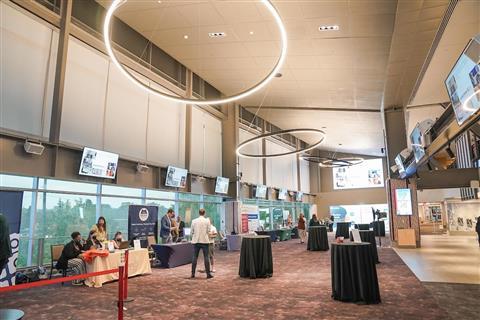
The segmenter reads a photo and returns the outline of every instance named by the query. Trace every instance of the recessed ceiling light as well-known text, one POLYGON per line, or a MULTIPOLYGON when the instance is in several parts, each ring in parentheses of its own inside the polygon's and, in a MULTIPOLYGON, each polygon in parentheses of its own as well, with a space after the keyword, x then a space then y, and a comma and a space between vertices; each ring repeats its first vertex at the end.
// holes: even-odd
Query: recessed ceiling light
POLYGON ((160 0, 158 0, 157 3, 161 4, 163 2, 160 0))
POLYGON ((250 31, 249 34, 252 35, 254 34, 254 31, 250 31))
POLYGON ((209 37, 214 38, 226 37, 228 35, 224 32, 211 32, 210 34, 209 32, 209 37))
POLYGON ((188 39, 190 37, 187 35, 182 36, 185 38, 183 39, 188 39))
POLYGON ((281 73, 277 73, 276 72, 275 77, 279 78, 283 76, 283 74, 281 73))
POLYGON ((338 31, 340 29, 338 25, 323 25, 318 28, 320 32, 321 31, 338 31))
POLYGON ((321 129, 326 129, 327 127, 326 126, 322 126, 321 129))

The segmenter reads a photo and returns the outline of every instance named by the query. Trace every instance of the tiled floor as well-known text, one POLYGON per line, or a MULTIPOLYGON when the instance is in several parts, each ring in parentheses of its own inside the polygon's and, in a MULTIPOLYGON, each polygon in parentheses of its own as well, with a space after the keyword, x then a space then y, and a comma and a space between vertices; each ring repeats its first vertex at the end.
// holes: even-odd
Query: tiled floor
MULTIPOLYGON (((450 319, 461 320, 461 317, 451 318, 434 296, 433 292, 442 292, 437 289, 430 291, 420 282, 391 248, 379 248, 380 263, 377 267, 382 303, 377 305, 359 305, 335 301, 331 299, 330 252, 310 252, 296 241, 288 241, 273 244, 274 276, 268 279, 242 279, 238 277, 239 253, 222 251, 217 254, 216 274, 214 279, 206 280, 203 274, 193 280, 189 279, 190 269, 189 265, 171 269, 154 269, 152 275, 137 277, 129 280, 129 296, 134 297, 135 301, 128 304, 125 319, 230 319, 370 319, 446 320, 450 319)), ((99 289, 83 287, 57 286, 31 289, 26 291, 0 296, 0 306, 4 308, 21 308, 27 313, 25 319, 38 319, 63 320, 72 319, 105 320, 116 319, 115 297, 117 290, 117 283, 110 283, 99 289)), ((476 312, 465 314, 465 319, 474 319, 476 312)))
POLYGON ((480 250, 476 236, 425 235, 422 235, 421 240, 422 247, 417 249, 404 249, 396 248, 394 249, 402 259, 421 281, 432 282, 474 284, 480 284, 480 250))

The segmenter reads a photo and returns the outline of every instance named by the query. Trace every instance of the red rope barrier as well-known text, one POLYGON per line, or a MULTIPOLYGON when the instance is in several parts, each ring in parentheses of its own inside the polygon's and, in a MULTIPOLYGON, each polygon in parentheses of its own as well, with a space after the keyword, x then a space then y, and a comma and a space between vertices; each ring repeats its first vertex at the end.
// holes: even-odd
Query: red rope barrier
POLYGON ((22 284, 6 287, 0 287, 0 293, 14 291, 36 287, 70 281, 82 279, 90 277, 120 272, 118 268, 117 269, 113 269, 85 274, 76 275, 74 276, 64 277, 55 279, 38 281, 29 283, 22 284))

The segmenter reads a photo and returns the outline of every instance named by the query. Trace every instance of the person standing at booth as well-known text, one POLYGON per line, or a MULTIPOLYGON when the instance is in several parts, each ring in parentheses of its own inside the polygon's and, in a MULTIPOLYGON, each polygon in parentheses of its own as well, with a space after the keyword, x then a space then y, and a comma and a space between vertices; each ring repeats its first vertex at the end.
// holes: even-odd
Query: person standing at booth
POLYGON ((175 215, 174 210, 170 208, 167 212, 162 218, 161 221, 161 225, 160 236, 162 240, 163 245, 164 244, 172 242, 172 235, 171 233, 174 228, 172 225, 171 220, 175 215))
POLYGON ((199 217, 193 220, 191 226, 191 233, 192 239, 191 243, 194 245, 194 249, 192 263, 191 278, 195 278, 195 275, 198 257, 200 251, 202 249, 205 268, 207 275, 207 279, 212 278, 213 277, 210 271, 209 255, 210 233, 211 229, 211 225, 209 219, 205 218, 205 210, 200 208, 199 213, 199 217))
POLYGON ((96 236, 96 239, 101 243, 103 243, 108 240, 107 230, 107 226, 105 218, 102 216, 100 216, 97 221, 97 224, 93 225, 91 229, 96 236))
POLYGON ((300 243, 303 244, 305 242, 306 236, 306 220, 303 213, 300 213, 297 226, 298 234, 300 239, 300 243))

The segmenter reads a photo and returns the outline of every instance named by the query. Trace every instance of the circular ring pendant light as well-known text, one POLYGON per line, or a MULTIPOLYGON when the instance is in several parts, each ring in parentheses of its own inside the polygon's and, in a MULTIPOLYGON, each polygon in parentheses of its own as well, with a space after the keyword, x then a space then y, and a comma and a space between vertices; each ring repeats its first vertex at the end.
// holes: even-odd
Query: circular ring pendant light
POLYGON ((300 129, 291 129, 268 133, 262 134, 253 138, 247 140, 239 144, 236 150, 237 156, 245 158, 252 158, 261 159, 281 157, 291 155, 299 154, 313 149, 320 145, 325 139, 326 135, 322 130, 314 129, 309 129, 304 128, 300 129), (255 142, 269 137, 286 134, 293 134, 296 133, 312 133, 320 135, 320 139, 316 142, 307 146, 305 148, 288 152, 271 154, 253 154, 243 153, 241 150, 247 146, 255 142))
POLYGON ((104 35, 104 40, 107 52, 115 66, 120 70, 123 75, 136 85, 152 94, 159 96, 172 101, 202 106, 207 105, 217 105, 232 102, 249 96, 266 86, 279 72, 285 60, 287 51, 287 35, 285 27, 277 10, 269 0, 259 0, 268 10, 273 16, 280 33, 281 41, 281 50, 280 55, 272 71, 262 80, 249 89, 248 89, 237 94, 219 99, 205 100, 201 100, 186 98, 170 95, 150 87, 143 83, 123 66, 118 60, 112 49, 110 34, 110 27, 112 18, 115 11, 121 6, 125 4, 128 0, 114 0, 107 12, 105 18, 103 31, 104 35))
POLYGON ((352 157, 336 158, 322 157, 307 155, 303 155, 302 154, 301 159, 311 162, 318 163, 320 167, 329 168, 348 167, 360 164, 364 161, 364 159, 359 157, 352 157))

